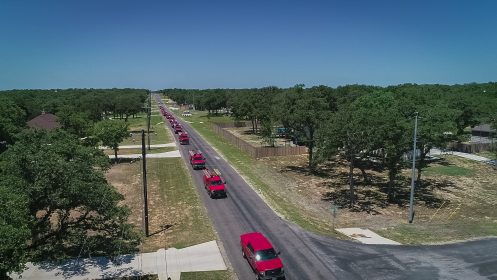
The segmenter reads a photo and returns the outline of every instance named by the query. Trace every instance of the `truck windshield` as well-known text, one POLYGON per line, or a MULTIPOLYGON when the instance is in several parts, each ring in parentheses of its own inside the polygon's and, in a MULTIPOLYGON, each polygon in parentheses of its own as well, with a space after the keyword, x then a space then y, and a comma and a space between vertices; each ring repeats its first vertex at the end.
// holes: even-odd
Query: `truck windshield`
POLYGON ((214 180, 216 181, 211 181, 211 185, 215 186, 220 185, 221 185, 224 183, 220 180, 214 180))
POLYGON ((277 257, 277 255, 274 249, 272 248, 270 249, 269 249, 257 251, 256 256, 256 260, 260 261, 263 260, 269 260, 273 259, 277 257))

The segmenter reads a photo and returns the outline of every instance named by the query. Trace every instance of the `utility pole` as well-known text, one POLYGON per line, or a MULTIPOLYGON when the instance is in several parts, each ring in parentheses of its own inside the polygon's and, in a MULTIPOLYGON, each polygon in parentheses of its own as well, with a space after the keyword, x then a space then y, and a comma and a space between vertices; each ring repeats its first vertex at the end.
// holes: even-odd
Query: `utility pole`
POLYGON ((149 90, 149 95, 147 115, 147 128, 148 146, 148 150, 151 150, 150 141, 150 131, 151 113, 151 100, 152 96, 150 91, 149 90))
POLYGON ((144 218, 145 236, 148 237, 149 235, 149 230, 148 209, 147 185, 146 166, 146 159, 145 138, 145 132, 142 128, 142 149, 143 177, 143 181, 144 201, 144 218))
POLYGON ((412 174, 411 183, 410 198, 408 222, 412 224, 414 217, 414 204, 413 206, 414 201, 414 197, 415 179, 415 175, 416 169, 415 171, 416 150, 417 130, 418 112, 415 112, 415 122, 413 140, 412 164, 412 174))

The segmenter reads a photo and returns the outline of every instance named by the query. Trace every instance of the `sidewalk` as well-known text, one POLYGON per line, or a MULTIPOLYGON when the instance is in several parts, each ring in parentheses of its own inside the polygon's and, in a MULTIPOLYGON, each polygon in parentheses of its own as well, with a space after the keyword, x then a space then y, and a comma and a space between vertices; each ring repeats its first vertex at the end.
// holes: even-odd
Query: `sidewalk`
MULTIPOLYGON (((174 158, 181 157, 179 150, 177 150, 173 151, 160 153, 156 153, 148 154, 147 153, 146 158, 174 158)), ((118 155, 118 158, 137 159, 142 157, 142 154, 128 154, 124 155, 118 155)), ((109 158, 114 158, 114 155, 108 155, 109 158)))
MULTIPOLYGON (((170 143, 162 144, 151 144, 150 147, 153 148, 171 147, 175 147, 176 145, 175 141, 170 143)), ((118 147, 120 148, 118 149, 137 149, 142 148, 142 145, 123 145, 118 147)), ((112 149, 109 147, 103 146, 99 146, 99 149, 112 149)), ((149 146, 147 145, 146 145, 147 147, 149 146)))
POLYGON ((446 152, 439 149, 431 149, 430 151, 430 155, 442 155, 446 154, 453 155, 465 158, 476 161, 483 162, 487 162, 491 160, 491 159, 485 157, 479 156, 472 154, 460 152, 452 151, 448 151, 446 152))
POLYGON ((362 228, 341 228, 335 230, 341 233, 350 237, 362 243, 367 244, 378 244, 397 245, 401 245, 398 242, 382 237, 379 235, 368 229, 362 228))
POLYGON ((110 278, 132 276, 158 275, 160 280, 167 280, 169 276, 173 280, 180 280, 180 274, 183 272, 225 270, 227 269, 215 240, 182 249, 171 248, 167 250, 161 249, 156 252, 131 255, 124 255, 119 257, 113 262, 106 258, 101 257, 88 259, 71 260, 58 264, 53 264, 47 263, 39 264, 27 263, 27 269, 21 274, 11 274, 12 279, 43 280, 63 280, 67 279, 82 280, 105 279, 110 278))

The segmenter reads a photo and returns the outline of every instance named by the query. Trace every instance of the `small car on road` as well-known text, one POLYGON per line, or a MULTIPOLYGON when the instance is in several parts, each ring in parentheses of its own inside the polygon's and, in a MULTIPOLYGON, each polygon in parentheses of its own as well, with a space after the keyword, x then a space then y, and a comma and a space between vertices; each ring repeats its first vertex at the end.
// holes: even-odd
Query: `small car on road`
POLYGON ((240 236, 240 241, 243 257, 246 258, 255 273, 258 280, 284 280, 285 278, 283 264, 279 256, 280 252, 276 252, 269 240, 261 233, 257 232, 250 232, 252 233, 247 233, 240 236))

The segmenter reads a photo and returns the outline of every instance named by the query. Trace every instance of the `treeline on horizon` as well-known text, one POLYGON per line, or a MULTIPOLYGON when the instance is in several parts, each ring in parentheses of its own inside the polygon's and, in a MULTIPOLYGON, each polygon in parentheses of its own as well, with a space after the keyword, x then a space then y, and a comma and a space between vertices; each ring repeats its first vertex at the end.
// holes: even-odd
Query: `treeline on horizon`
POLYGON ((334 88, 326 86, 317 86, 306 88, 301 84, 288 88, 269 87, 249 89, 211 89, 205 90, 183 89, 165 89, 160 91, 179 104, 194 104, 196 109, 215 114, 225 108, 235 120, 246 120, 252 123, 253 132, 259 134, 268 145, 274 145, 276 127, 284 127, 292 138, 309 149, 308 166, 309 172, 316 172, 320 164, 332 158, 342 158, 348 163, 349 169, 350 198, 349 203, 353 205, 355 200, 353 170, 360 169, 363 175, 364 181, 369 181, 367 171, 371 169, 388 171, 388 197, 390 202, 396 201, 396 194, 399 186, 401 170, 406 167, 406 157, 411 155, 415 115, 419 116, 417 139, 417 182, 421 181, 422 170, 428 166, 427 156, 432 148, 444 148, 452 141, 465 141, 471 136, 468 128, 485 123, 497 129, 497 82, 456 85, 428 85, 406 84, 385 87, 361 85, 351 85, 334 88))
POLYGON ((88 136, 89 131, 95 123, 102 120, 107 116, 126 119, 144 110, 143 107, 149 91, 145 89, 56 89, 52 90, 16 90, 0 91, 0 140, 10 144, 14 143, 16 134, 26 127, 26 122, 39 115, 43 112, 55 114, 59 119, 59 121, 64 128, 80 137, 88 136))

